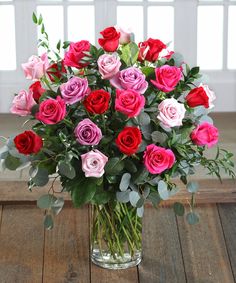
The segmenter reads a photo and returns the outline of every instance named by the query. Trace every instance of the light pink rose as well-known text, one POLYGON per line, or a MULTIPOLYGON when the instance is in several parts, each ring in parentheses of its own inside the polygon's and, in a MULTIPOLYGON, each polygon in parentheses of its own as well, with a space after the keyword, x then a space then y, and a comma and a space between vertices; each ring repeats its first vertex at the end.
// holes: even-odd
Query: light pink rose
POLYGON ((145 166, 150 173, 153 174, 159 174, 166 170, 171 168, 174 165, 175 161, 175 156, 172 150, 157 146, 155 144, 151 144, 146 147, 146 149, 144 153, 144 162, 145 166))
POLYGON ((145 104, 145 97, 139 93, 133 90, 121 90, 117 89, 116 91, 115 108, 118 111, 128 116, 129 118, 134 117, 139 115, 145 104))
POLYGON ((214 107, 214 104, 212 103, 216 98, 215 93, 208 87, 210 86, 201 83, 199 86, 199 87, 203 87, 203 88, 205 92, 208 97, 209 101, 208 99, 209 106, 209 110, 210 109, 214 107))
POLYGON ((86 177, 94 177, 99 178, 105 173, 104 168, 108 160, 108 157, 106 156, 98 150, 93 150, 89 152, 81 155, 82 163, 82 169, 85 174, 86 177))
POLYGON ((30 114, 31 114, 31 110, 32 108, 36 103, 34 99, 33 100, 33 95, 32 91, 26 92, 28 91, 22 90, 14 97, 13 102, 13 104, 10 110, 12 114, 17 114, 21 116, 26 116, 30 114))
POLYGON ((185 115, 186 110, 184 106, 184 104, 180 103, 175 99, 173 98, 168 98, 170 99, 166 99, 161 102, 158 107, 159 113, 157 117, 160 122, 166 127, 169 128, 182 125, 182 121, 185 115))
POLYGON ((98 64, 99 71, 103 79, 109 79, 111 78, 119 72, 119 67, 120 69, 121 64, 120 60, 117 54, 113 53, 115 54, 104 54, 99 57, 97 62, 98 64))
POLYGON ((169 92, 173 91, 180 80, 181 80, 182 76, 181 69, 175 66, 164 65, 160 67, 155 69, 156 80, 151 80, 151 81, 153 84, 155 86, 160 90, 164 92, 169 92))
POLYGON ((47 68, 48 70, 49 65, 48 58, 46 53, 45 53, 41 55, 41 57, 34 55, 30 57, 27 63, 23 63, 22 66, 26 79, 30 79, 31 80, 36 81, 43 77, 46 73, 47 68))
POLYGON ((116 26, 115 27, 116 29, 120 34, 119 42, 121 45, 129 43, 131 40, 131 36, 132 32, 128 29, 122 28, 124 27, 116 26))
POLYGON ((148 83, 145 79, 145 75, 138 68, 134 67, 130 67, 128 68, 123 70, 117 73, 110 81, 111 85, 119 89, 131 89, 138 92, 142 94, 146 91, 148 87, 148 83))
POLYGON ((207 122, 204 122, 196 127, 192 132, 190 136, 194 144, 201 146, 207 145, 209 149, 210 148, 213 147, 216 143, 217 145, 219 133, 217 128, 211 124, 207 122))

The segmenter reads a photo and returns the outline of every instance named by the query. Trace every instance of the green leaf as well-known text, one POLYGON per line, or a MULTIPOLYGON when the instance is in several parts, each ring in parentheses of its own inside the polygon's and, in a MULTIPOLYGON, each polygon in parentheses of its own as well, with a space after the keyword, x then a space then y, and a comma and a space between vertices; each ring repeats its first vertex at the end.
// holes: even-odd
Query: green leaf
POLYGON ((21 163, 20 159, 9 154, 8 154, 5 160, 5 164, 6 168, 13 171, 17 169, 21 164, 21 163))
POLYGON ((188 192, 192 193, 196 193, 199 187, 199 184, 197 182, 191 181, 187 184, 187 188, 188 192))
POLYGON ((106 191, 97 191, 94 196, 92 200, 92 202, 98 204, 98 205, 105 204, 111 199, 111 193, 106 191))
POLYGON ((37 18, 36 14, 33 12, 32 17, 33 22, 34 22, 36 25, 38 21, 37 18))
POLYGON ((130 182, 131 178, 131 174, 127 173, 124 173, 121 179, 119 187, 121 191, 126 191, 128 189, 130 182))
POLYGON ((161 199, 166 200, 169 198, 169 192, 167 184, 162 180, 161 179, 158 183, 158 192, 161 198, 161 199))
POLYGON ((144 75, 148 78, 151 78, 149 77, 154 78, 155 76, 155 68, 146 66, 144 67, 142 67, 141 70, 144 75))
POLYGON ((48 170, 45 168, 39 167, 36 176, 31 179, 37 187, 38 186, 44 186, 48 183, 49 179, 48 174, 48 170))
POLYGON ((129 159, 126 159, 125 162, 125 167, 128 171, 132 173, 136 173, 137 172, 137 168, 133 161, 129 159))
POLYGON ((138 116, 139 123, 140 121, 141 126, 144 126, 149 125, 151 120, 149 115, 147 113, 143 112, 138 116))
POLYGON ((179 216, 183 216, 185 212, 185 209, 182 203, 178 202, 176 202, 176 204, 175 202, 173 206, 175 214, 179 216))
POLYGON ((74 179, 76 175, 75 169, 70 165, 72 164, 65 162, 67 161, 61 161, 58 163, 58 167, 60 174, 61 174, 65 176, 70 179, 74 179))
POLYGON ((52 229, 54 225, 52 216, 49 214, 47 214, 44 219, 44 225, 45 229, 50 230, 52 229))
POLYGON ((41 25, 43 21, 43 18, 41 14, 40 15, 38 21, 38 25, 41 25))
POLYGON ((194 67, 190 70, 190 74, 193 76, 199 73, 200 68, 198 67, 194 67))
POLYGON ((57 199, 56 197, 50 194, 48 194, 41 196, 37 201, 37 206, 41 209, 47 209, 51 208, 51 207, 57 199))
POLYGON ((198 223, 199 221, 199 217, 196 213, 192 212, 191 212, 187 214, 186 217, 187 221, 190 225, 194 225, 198 223))
POLYGON ((42 24, 41 29, 41 34, 45 33, 45 28, 44 24, 42 24))
POLYGON ((85 178, 87 179, 83 179, 82 182, 79 182, 78 185, 73 188, 72 195, 72 200, 75 207, 79 207, 86 203, 87 203, 92 200, 96 192, 97 187, 96 186, 96 182, 95 178, 85 178))
POLYGON ((61 47, 61 40, 59 40, 56 46, 56 47, 59 51, 61 47))
POLYGON ((139 49, 136 43, 132 42, 129 42, 131 43, 122 46, 122 52, 120 58, 124 61, 127 66, 131 66, 132 65, 136 62, 138 57, 139 49))
POLYGON ((148 177, 149 173, 144 166, 140 168, 137 172, 138 173, 135 173, 133 181, 136 184, 138 184, 146 182, 146 178, 148 177))
POLYGON ((121 161, 120 158, 116 157, 110 159, 109 160, 106 164, 105 168, 105 172, 109 175, 116 175, 118 174, 123 170, 124 166, 124 161, 121 161))
POLYGON ((151 201, 154 207, 157 207, 161 201, 161 199, 158 193, 156 192, 151 192, 148 197, 147 199, 151 201))
POLYGON ((164 133, 157 131, 155 131, 151 134, 152 140, 154 143, 158 143, 162 144, 166 141, 168 137, 166 133, 164 133))

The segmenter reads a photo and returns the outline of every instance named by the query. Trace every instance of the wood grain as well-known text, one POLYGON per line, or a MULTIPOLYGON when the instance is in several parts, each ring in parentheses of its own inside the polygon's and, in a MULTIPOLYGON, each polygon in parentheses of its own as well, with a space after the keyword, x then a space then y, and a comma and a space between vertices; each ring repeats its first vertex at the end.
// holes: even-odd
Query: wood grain
POLYGON ((89 231, 88 210, 88 206, 84 206, 86 207, 79 209, 65 207, 55 220, 55 227, 50 231, 45 231, 45 240, 44 263, 43 282, 46 283, 89 283, 90 281, 89 247, 89 231))
POLYGON ((185 274, 177 228, 176 219, 173 210, 168 208, 163 208, 156 210, 151 208, 147 210, 146 209, 143 221, 143 261, 139 267, 139 275, 140 283, 155 283, 159 282, 166 283, 182 283, 186 282, 185 274))
POLYGON ((2 219, 0 239, 0 282, 3 283, 17 282, 32 283, 42 283, 43 250, 44 232, 42 223, 42 212, 38 209, 32 206, 4 206, 2 213, 2 219))
POLYGON ((224 205, 226 204, 222 204, 218 205, 218 207, 219 212, 222 226, 224 232, 225 240, 231 264, 231 266, 234 276, 236 282, 236 231, 236 205, 234 204, 230 204, 224 205))
POLYGON ((206 206, 196 209, 196 211, 200 216, 200 220, 199 224, 192 226, 185 222, 184 218, 178 218, 178 224, 183 255, 187 280, 188 283, 233 283, 234 280, 226 248, 223 234, 217 209, 216 205, 206 205, 206 206))

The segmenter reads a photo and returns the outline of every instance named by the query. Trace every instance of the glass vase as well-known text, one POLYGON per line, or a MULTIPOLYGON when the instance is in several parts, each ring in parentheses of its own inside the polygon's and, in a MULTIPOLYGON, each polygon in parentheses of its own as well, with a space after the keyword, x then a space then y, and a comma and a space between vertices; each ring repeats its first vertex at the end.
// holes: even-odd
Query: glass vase
POLYGON ((136 213, 136 209, 129 204, 116 202, 100 205, 92 205, 91 210, 91 230, 90 234, 91 252, 91 261, 95 264, 101 267, 111 269, 124 269, 138 265, 141 261, 142 251, 142 223, 141 218, 138 217, 136 213))

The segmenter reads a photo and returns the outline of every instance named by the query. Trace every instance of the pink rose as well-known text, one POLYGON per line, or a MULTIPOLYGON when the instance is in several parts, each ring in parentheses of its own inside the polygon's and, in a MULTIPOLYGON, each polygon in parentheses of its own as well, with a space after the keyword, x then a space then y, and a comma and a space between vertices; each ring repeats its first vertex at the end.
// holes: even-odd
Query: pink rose
POLYGON ((102 138, 102 133, 100 128, 94 123, 89 119, 87 118, 83 120, 76 126, 74 132, 77 142, 83 145, 98 145, 100 141, 102 138))
POLYGON ((21 116, 26 116, 30 114, 31 114, 31 110, 32 108, 36 103, 34 99, 33 100, 33 95, 32 91, 26 92, 25 90, 21 90, 14 98, 13 100, 13 104, 10 110, 12 114, 17 114, 21 116))
POLYGON ((134 117, 139 115, 145 104, 145 97, 139 93, 133 90, 127 89, 129 90, 121 90, 117 89, 116 91, 115 108, 118 111, 128 116, 129 118, 134 117))
POLYGON ((99 57, 97 62, 98 64, 99 71, 103 79, 109 79, 111 78, 119 72, 119 69, 121 65, 120 59, 117 54, 104 54, 99 57))
POLYGON ((66 103, 67 104, 73 104, 83 99, 84 97, 88 95, 90 90, 88 87, 88 82, 86 78, 72 77, 72 78, 67 81, 69 82, 63 83, 60 87, 61 95, 66 103))
POLYGON ((157 146, 155 144, 151 144, 146 147, 146 149, 144 153, 144 162, 145 166, 150 173, 153 174, 159 174, 166 170, 171 168, 175 162, 175 156, 172 150, 157 146))
POLYGON ((39 112, 35 114, 37 115, 34 117, 39 120, 46 124, 56 124, 62 120, 63 120, 66 115, 66 105, 64 100, 59 96, 58 95, 56 99, 54 99, 50 98, 42 102, 39 107, 39 112))
POLYGON ((48 58, 46 52, 39 57, 34 55, 30 57, 27 63, 23 63, 22 66, 26 79, 30 79, 31 80, 36 81, 40 79, 46 74, 46 70, 48 69, 49 65, 48 58))
POLYGON ((98 150, 93 150, 89 152, 81 155, 82 163, 82 169, 85 174, 86 177, 94 177, 99 178, 105 173, 104 168, 108 160, 108 157, 106 156, 98 150))
POLYGON ((164 92, 169 92, 173 91, 180 80, 181 80, 182 76, 181 69, 175 66, 164 65, 160 67, 155 69, 156 80, 151 80, 151 81, 153 84, 155 86, 160 90, 164 92))
POLYGON ((186 110, 184 106, 184 104, 180 103, 175 99, 173 98, 169 98, 171 99, 166 99, 161 102, 158 107, 159 113, 157 117, 159 121, 161 121, 165 127, 169 128, 182 125, 182 121, 185 115, 186 110))
POLYGON ((148 84, 146 80, 145 81, 145 76, 138 68, 134 67, 130 67, 128 68, 123 70, 117 73, 110 81, 110 82, 115 88, 122 89, 131 89, 138 92, 142 94, 147 90, 148 86, 148 84))
POLYGON ((219 133, 217 128, 211 124, 207 122, 204 122, 196 127, 192 132, 190 136, 194 144, 201 146, 207 145, 209 147, 207 148, 213 147, 216 143, 217 145, 219 133))
POLYGON ((116 29, 120 34, 119 42, 121 45, 129 43, 131 40, 131 36, 132 32, 128 29, 122 28, 124 27, 115 26, 116 29))

